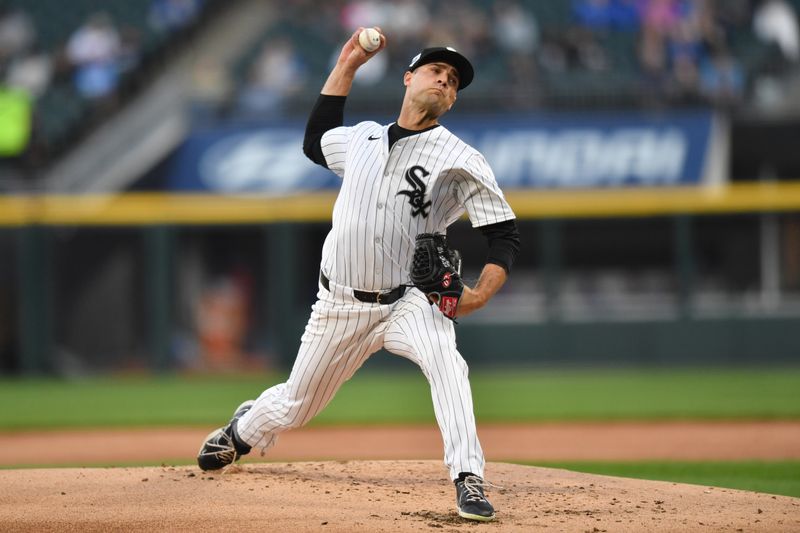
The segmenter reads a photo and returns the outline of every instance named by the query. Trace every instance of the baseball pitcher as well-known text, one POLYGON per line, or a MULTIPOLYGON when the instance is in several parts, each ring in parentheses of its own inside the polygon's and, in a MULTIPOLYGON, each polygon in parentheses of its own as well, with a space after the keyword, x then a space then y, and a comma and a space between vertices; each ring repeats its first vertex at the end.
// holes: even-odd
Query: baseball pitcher
POLYGON ((223 469, 256 446, 266 449, 274 445, 281 432, 303 426, 328 404, 342 384, 375 352, 383 347, 418 364, 430 384, 435 415, 444 441, 444 461, 455 484, 458 513, 466 519, 490 521, 496 514, 484 491, 484 457, 477 434, 467 365, 457 349, 454 321, 484 306, 504 283, 519 250, 519 236, 514 215, 483 156, 441 125, 438 119, 453 107, 459 93, 473 81, 473 65, 461 54, 451 47, 426 48, 413 58, 403 76, 405 94, 396 122, 386 125, 368 121, 343 127, 344 104, 358 68, 386 47, 386 39, 380 30, 380 44, 369 53, 359 43, 359 28, 344 45, 308 120, 303 147, 306 156, 341 177, 341 188, 333 210, 332 227, 323 245, 317 295, 289 379, 264 391, 258 399, 240 404, 229 423, 209 434, 197 457, 202 470, 223 469), (464 213, 488 240, 487 261, 474 288, 466 285, 460 276, 460 255, 448 247, 445 230, 464 213))

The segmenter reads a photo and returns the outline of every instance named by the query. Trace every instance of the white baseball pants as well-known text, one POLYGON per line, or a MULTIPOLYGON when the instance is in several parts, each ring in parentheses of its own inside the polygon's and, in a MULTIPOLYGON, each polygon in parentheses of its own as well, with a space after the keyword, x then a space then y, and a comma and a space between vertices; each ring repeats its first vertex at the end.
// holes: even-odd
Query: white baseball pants
POLYGON ((453 323, 431 305, 420 291, 410 288, 401 299, 391 305, 364 303, 354 298, 352 290, 330 281, 330 292, 320 285, 317 299, 301 340, 301 345, 288 380, 264 391, 250 410, 237 422, 237 431, 241 439, 252 446, 266 449, 274 445, 281 432, 305 425, 328 404, 343 383, 353 376, 371 354, 382 348, 411 360, 419 366, 430 384, 435 415, 444 440, 444 460, 454 480, 460 472, 471 472, 483 478, 484 456, 477 436, 467 364, 457 350, 453 323))

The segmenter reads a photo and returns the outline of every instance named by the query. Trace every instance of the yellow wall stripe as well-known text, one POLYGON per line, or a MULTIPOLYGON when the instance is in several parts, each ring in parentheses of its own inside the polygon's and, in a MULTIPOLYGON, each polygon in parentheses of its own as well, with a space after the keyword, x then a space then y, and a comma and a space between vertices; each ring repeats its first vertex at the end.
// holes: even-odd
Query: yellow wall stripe
POLYGON ((0 225, 46 224, 51 225, 118 225, 141 224, 231 224, 288 221, 330 221, 335 193, 312 194, 286 198, 250 196, 242 197, 199 194, 130 193, 115 196, 96 195, 0 197, 0 225))
POLYGON ((800 211, 800 182, 775 184, 744 184, 713 186, 634 189, 609 189, 578 191, 557 190, 547 191, 528 190, 515 192, 506 196, 519 218, 572 217, 610 217, 760 212, 783 211, 800 211))
MULTIPOLYGON (((117 195, 88 195, 0 196, 0 226, 18 226, 32 224, 59 225, 213 224, 232 224, 286 222, 322 222, 330 220, 336 192, 328 192, 285 197, 257 196, 226 196, 206 194, 132 193, 117 195)), ((598 217, 658 216, 662 215, 800 211, 800 183, 785 182, 773 184, 741 184, 710 187, 580 190, 544 190, 507 191, 507 198, 520 219, 598 217)))

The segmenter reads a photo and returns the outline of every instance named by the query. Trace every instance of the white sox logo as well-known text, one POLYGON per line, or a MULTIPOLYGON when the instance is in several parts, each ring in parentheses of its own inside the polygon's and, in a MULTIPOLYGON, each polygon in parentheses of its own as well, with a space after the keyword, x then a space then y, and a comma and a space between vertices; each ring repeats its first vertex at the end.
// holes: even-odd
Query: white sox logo
POLYGON ((423 218, 427 218, 430 211, 431 201, 425 202, 426 185, 421 179, 431 174, 418 164, 408 169, 405 174, 406 181, 411 185, 412 189, 398 192, 397 195, 407 195, 409 198, 409 202, 412 208, 412 216, 417 216, 421 214, 423 218))

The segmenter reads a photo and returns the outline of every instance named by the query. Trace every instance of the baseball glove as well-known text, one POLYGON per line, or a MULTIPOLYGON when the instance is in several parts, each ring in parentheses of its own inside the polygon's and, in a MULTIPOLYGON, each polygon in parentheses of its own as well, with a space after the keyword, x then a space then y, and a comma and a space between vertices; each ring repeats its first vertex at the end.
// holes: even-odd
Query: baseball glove
POLYGON ((461 258, 459 251, 448 249, 445 235, 425 233, 417 236, 410 276, 411 282, 426 295, 431 303, 437 306, 444 315, 452 320, 456 317, 457 307, 464 290, 464 286, 460 276, 461 258))

